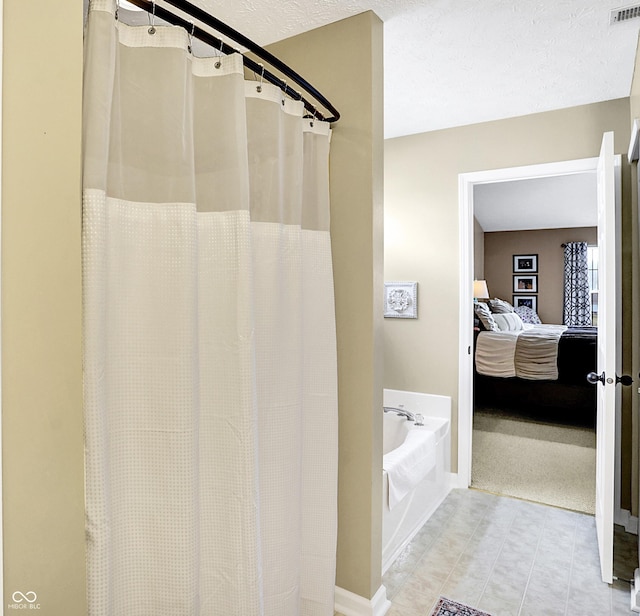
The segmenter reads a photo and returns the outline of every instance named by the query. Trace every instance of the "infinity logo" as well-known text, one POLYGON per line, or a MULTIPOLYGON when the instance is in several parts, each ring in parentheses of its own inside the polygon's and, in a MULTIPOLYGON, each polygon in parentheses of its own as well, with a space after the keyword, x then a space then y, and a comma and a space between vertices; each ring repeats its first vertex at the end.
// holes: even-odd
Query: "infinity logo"
POLYGON ((15 591, 12 595, 12 598, 15 603, 21 603, 22 601, 26 601, 29 603, 33 603, 37 600, 37 596, 35 592, 31 591, 25 594, 19 591, 15 591))

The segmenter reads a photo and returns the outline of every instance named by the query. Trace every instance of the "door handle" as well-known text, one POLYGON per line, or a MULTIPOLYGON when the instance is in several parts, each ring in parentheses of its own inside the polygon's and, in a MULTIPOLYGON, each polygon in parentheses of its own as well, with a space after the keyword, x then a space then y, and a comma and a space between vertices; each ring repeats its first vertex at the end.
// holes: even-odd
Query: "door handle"
POLYGON ((586 378, 589 383, 593 385, 595 385, 600 381, 604 386, 605 380, 605 374, 604 372, 600 375, 594 372, 589 372, 586 378))
MULTIPOLYGON (((604 386, 605 382, 605 374, 604 372, 600 375, 594 372, 590 372, 587 376, 587 381, 591 384, 595 385, 600 381, 604 386)), ((632 377, 628 375, 618 376, 616 374, 615 384, 621 384, 624 386, 628 386, 632 385, 633 381, 632 377)), ((606 382, 613 383, 613 379, 610 379, 606 382)))

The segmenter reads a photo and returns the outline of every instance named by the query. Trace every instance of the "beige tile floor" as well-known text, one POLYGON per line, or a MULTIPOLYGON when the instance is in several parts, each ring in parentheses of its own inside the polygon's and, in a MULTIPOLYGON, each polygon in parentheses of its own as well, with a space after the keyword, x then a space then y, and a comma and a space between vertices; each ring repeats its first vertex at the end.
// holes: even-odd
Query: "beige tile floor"
POLYGON ((612 616, 635 614, 629 609, 630 586, 621 579, 630 579, 637 564, 637 539, 617 528, 614 575, 620 578, 611 585, 601 583, 594 518, 588 515, 469 489, 453 491, 382 578, 392 605, 386 616, 429 616, 438 598, 442 595, 498 616, 612 616))

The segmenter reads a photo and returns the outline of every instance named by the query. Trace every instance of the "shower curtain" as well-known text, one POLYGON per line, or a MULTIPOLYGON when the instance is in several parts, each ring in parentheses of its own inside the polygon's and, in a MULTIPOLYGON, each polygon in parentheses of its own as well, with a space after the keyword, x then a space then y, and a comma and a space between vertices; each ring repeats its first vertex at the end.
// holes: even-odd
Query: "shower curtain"
POLYGON ((328 205, 328 125, 303 119, 301 103, 283 99, 280 89, 244 78, 241 56, 200 59, 190 55, 188 33, 177 27, 130 27, 114 19, 114 0, 92 0, 85 41, 83 236, 86 499, 89 615, 94 616, 332 616, 335 575, 337 475, 337 398, 335 330, 328 205))
POLYGON ((564 245, 564 291, 563 324, 570 326, 591 326, 592 322, 587 251, 589 245, 585 242, 569 242, 564 245))

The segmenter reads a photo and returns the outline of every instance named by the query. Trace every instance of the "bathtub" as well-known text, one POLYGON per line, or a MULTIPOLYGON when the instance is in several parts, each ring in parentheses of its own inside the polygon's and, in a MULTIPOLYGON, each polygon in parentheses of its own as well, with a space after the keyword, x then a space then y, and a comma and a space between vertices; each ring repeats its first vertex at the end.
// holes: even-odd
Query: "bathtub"
POLYGON ((389 478, 387 472, 383 471, 382 571, 385 572, 446 497, 450 489, 450 441, 451 399, 444 396, 384 389, 383 407, 394 407, 406 410, 414 414, 418 413, 423 416, 422 427, 393 412, 383 412, 383 452, 385 456, 395 450, 393 457, 397 459, 407 447, 399 448, 406 443, 409 432, 419 430, 422 434, 414 434, 410 437, 413 442, 428 441, 430 453, 425 452, 423 447, 421 453, 430 456, 428 465, 424 468, 430 469, 415 487, 390 509, 389 504, 389 478), (435 446, 435 454, 430 449, 435 446))

